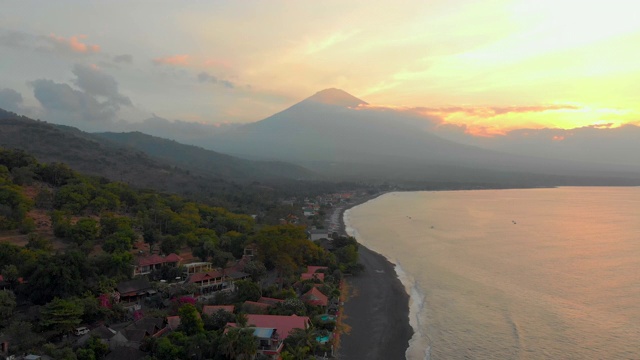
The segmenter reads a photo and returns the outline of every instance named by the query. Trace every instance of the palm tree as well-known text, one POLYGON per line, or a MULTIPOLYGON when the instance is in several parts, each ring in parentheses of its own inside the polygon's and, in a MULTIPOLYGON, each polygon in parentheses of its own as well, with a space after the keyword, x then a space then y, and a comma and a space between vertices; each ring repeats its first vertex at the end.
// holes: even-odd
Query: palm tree
POLYGON ((257 352, 257 341, 253 334, 254 330, 251 328, 229 328, 222 338, 219 345, 220 351, 230 359, 251 359, 257 352))
POLYGON ((236 349, 236 351, 238 354, 238 359, 251 359, 257 352, 257 340, 253 334, 254 330, 250 328, 240 328, 240 334, 236 349))
POLYGON ((220 351, 230 359, 236 359, 237 354, 236 349, 238 341, 239 341, 240 333, 238 328, 229 328, 225 334, 221 338, 219 346, 220 351))

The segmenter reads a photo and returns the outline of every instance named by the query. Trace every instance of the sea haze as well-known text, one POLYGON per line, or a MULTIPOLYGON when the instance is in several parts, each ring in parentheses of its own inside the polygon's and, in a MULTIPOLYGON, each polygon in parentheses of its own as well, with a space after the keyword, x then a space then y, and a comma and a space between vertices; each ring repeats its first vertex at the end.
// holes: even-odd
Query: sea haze
POLYGON ((530 359, 551 358, 574 359, 619 359, 640 358, 640 316, 640 187, 563 187, 551 189, 461 191, 390 193, 344 213, 348 229, 364 245, 386 256, 397 265, 397 270, 411 297, 411 322, 416 332, 407 352, 407 359, 530 359))

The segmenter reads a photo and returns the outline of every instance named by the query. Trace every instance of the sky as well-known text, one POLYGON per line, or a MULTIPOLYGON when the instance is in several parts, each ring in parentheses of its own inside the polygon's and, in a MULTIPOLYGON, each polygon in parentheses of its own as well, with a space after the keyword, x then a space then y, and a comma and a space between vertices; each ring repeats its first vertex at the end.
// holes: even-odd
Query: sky
POLYGON ((398 108, 466 127, 470 134, 489 136, 520 128, 573 128, 589 126, 613 127, 640 123, 640 22, 637 17, 640 5, 636 0, 581 1, 569 0, 528 0, 312 1, 172 1, 164 0, 0 1, 0 107, 33 117, 94 130, 155 117, 205 124, 245 123, 261 120, 325 88, 340 88, 376 107, 398 108))

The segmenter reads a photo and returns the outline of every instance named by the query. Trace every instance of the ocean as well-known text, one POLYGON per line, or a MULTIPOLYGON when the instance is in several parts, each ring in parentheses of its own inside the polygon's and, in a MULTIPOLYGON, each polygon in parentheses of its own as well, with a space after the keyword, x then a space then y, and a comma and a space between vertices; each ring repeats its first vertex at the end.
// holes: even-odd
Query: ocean
POLYGON ((406 355, 409 360, 435 359, 640 359, 640 187, 561 187, 546 189, 489 190, 389 193, 346 211, 344 215, 347 232, 367 247, 385 256, 396 265, 396 271, 410 296, 410 322, 415 332, 406 355))

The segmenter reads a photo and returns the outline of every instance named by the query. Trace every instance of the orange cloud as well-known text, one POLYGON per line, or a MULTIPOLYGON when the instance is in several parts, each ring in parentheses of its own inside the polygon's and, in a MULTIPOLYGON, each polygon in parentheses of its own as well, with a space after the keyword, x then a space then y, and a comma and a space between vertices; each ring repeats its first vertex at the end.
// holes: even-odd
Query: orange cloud
POLYGON ((490 118, 500 115, 511 114, 536 113, 549 111, 572 110, 579 110, 580 107, 573 105, 564 104, 562 105, 544 105, 522 106, 490 107, 446 107, 436 108, 420 107, 414 108, 415 111, 428 114, 449 115, 457 113, 460 113, 482 118, 490 118))
POLYGON ((203 62, 203 66, 210 67, 220 67, 229 69, 231 66, 230 62, 224 60, 216 59, 208 59, 203 62))
POLYGON ((81 39, 84 39, 88 36, 84 35, 74 35, 67 39, 61 36, 58 36, 52 33, 47 37, 57 45, 62 47, 68 50, 78 53, 96 53, 100 52, 100 47, 97 45, 87 44, 82 42, 81 39))
POLYGON ((177 55, 165 57, 156 58, 152 60, 154 64, 159 65, 185 66, 189 65, 190 57, 190 55, 184 54, 182 55, 177 55))

